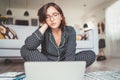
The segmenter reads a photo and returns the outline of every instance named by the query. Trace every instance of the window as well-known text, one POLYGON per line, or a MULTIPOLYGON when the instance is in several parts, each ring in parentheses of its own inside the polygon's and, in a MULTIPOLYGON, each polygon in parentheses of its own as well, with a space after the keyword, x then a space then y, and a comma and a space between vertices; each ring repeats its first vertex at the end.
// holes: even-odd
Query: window
POLYGON ((20 25, 29 26, 29 21, 27 20, 16 20, 15 23, 15 25, 20 25))
POLYGON ((13 18, 12 17, 8 17, 6 21, 6 24, 13 24, 13 18))
POLYGON ((34 26, 38 26, 38 19, 31 19, 31 25, 34 26))

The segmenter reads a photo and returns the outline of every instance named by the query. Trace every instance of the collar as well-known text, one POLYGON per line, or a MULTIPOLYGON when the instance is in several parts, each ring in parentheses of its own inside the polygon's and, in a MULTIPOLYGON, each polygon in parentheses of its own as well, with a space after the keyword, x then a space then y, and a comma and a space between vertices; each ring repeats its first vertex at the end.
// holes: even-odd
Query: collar
MULTIPOLYGON (((65 37, 66 33, 65 35, 66 31, 65 33, 65 27, 60 28, 62 29, 62 36, 59 48, 63 47, 65 44, 66 39, 65 41, 66 38, 65 37)), ((48 30, 49 34, 49 38, 52 44, 56 47, 58 47, 55 42, 55 40, 52 33, 51 29, 49 28, 48 30)))

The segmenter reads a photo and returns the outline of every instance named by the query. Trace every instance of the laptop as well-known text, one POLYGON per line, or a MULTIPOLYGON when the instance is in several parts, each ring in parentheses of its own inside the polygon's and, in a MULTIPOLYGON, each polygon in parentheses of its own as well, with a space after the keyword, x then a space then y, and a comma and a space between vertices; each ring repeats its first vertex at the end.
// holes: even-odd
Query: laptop
POLYGON ((55 62, 49 61, 51 62, 25 62, 24 65, 25 70, 26 78, 25 80, 83 80, 85 70, 86 62, 84 61, 65 61, 55 62))

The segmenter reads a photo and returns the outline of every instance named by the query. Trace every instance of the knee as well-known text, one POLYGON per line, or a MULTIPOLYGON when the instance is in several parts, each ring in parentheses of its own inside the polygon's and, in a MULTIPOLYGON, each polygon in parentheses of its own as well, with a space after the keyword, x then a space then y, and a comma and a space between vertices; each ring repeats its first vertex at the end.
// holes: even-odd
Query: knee
POLYGON ((86 51, 86 53, 88 57, 86 58, 88 58, 86 67, 88 67, 92 64, 93 64, 96 58, 96 55, 94 51, 90 50, 86 51))
POLYGON ((22 46, 20 50, 21 57, 26 61, 27 55, 26 57, 27 51, 26 53, 27 50, 25 46, 22 46))
POLYGON ((87 50, 86 53, 90 56, 95 59, 96 57, 96 56, 95 52, 91 50, 87 50))
POLYGON ((87 56, 89 56, 87 57, 91 60, 95 60, 96 56, 95 52, 91 50, 88 50, 83 53, 87 56))
POLYGON ((82 51, 77 54, 77 58, 75 59, 79 60, 86 61, 86 67, 90 66, 95 60, 96 59, 96 55, 94 51, 90 50, 85 50, 87 51, 82 51))
POLYGON ((87 56, 91 58, 92 56, 92 58, 96 58, 96 55, 94 51, 90 50, 84 50, 86 51, 82 51, 76 54, 85 55, 87 58, 87 56))

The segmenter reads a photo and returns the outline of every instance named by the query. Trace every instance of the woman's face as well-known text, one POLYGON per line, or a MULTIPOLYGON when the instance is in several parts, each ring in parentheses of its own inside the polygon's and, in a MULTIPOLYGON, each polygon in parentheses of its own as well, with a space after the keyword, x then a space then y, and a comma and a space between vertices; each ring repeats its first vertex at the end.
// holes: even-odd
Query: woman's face
POLYGON ((52 6, 51 6, 47 9, 46 18, 46 23, 51 27, 49 28, 55 29, 59 27, 61 23, 62 17, 60 13, 52 6))

